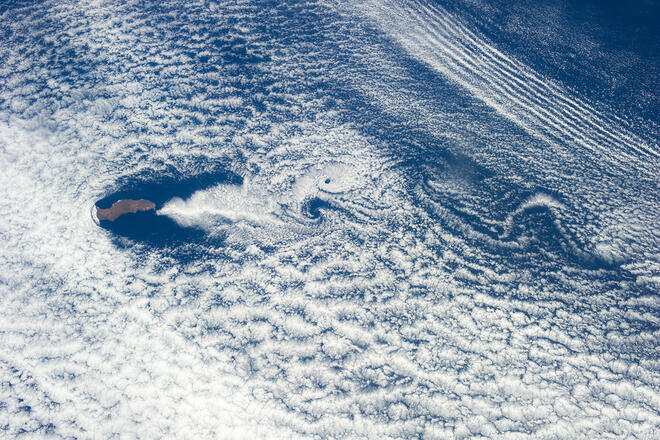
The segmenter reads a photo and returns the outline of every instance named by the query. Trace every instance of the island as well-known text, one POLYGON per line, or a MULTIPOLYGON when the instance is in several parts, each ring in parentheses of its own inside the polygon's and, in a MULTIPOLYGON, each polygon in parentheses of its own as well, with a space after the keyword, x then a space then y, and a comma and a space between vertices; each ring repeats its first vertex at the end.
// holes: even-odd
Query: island
POLYGON ((96 206, 96 215, 99 221, 107 220, 108 221, 113 221, 124 214, 131 213, 135 213, 141 211, 149 211, 155 209, 155 203, 149 200, 143 199, 136 200, 130 199, 125 199, 116 201, 110 208, 102 209, 96 206))

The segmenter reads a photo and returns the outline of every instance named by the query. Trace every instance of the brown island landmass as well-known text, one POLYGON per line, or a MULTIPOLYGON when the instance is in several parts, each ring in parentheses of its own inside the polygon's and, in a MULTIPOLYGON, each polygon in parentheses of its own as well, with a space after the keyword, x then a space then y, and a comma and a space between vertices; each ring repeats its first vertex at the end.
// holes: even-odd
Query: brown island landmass
POLYGON ((110 208, 102 209, 97 206, 96 211, 97 218, 101 221, 104 220, 113 221, 124 214, 131 213, 135 213, 139 211, 149 211, 155 209, 155 203, 151 201, 144 199, 135 200, 131 199, 126 199, 122 200, 119 200, 113 204, 110 208))

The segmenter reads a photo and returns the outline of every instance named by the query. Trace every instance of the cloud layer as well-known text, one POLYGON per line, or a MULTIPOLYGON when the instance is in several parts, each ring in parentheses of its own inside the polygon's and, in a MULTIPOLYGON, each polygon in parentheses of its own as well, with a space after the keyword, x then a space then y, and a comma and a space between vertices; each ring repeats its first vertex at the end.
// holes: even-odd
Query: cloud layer
POLYGON ((0 44, 0 152, 0 427, 7 436, 257 438, 654 438, 659 424, 658 305, 657 149, 615 116, 502 53, 447 11, 419 2, 391 2, 375 5, 315 2, 271 4, 240 2, 179 4, 175 2, 86 4, 56 3, 6 8, 0 18, 4 38, 0 44), (219 184, 164 203, 157 212, 187 226, 201 227, 208 240, 159 247, 115 237, 90 220, 90 207, 128 177, 158 175, 174 168, 184 175, 201 175, 220 163, 243 178, 243 184, 219 184))

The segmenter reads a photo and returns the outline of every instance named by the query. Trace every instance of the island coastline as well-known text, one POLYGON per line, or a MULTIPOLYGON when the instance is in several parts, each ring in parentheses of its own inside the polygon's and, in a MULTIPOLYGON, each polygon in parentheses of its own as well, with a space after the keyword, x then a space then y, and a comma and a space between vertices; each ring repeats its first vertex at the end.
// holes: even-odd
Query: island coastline
POLYGON ((110 208, 103 209, 96 206, 96 216, 99 221, 114 221, 123 215, 131 213, 135 213, 143 211, 148 211, 155 210, 155 203, 149 200, 143 199, 124 199, 116 201, 110 208))

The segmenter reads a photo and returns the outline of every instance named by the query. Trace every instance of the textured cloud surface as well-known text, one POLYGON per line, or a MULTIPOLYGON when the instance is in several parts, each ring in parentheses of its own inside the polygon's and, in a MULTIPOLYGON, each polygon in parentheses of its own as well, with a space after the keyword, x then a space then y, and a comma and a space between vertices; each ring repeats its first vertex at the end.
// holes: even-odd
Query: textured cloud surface
POLYGON ((147 438, 658 438, 660 417, 659 311, 660 269, 658 150, 654 121, 635 123, 505 53, 475 26, 432 2, 245 2, 55 2, 8 6, 0 10, 0 355, 0 433, 6 437, 147 438), (164 188, 154 217, 199 232, 196 239, 154 243, 119 235, 93 221, 91 209, 98 200, 152 183, 186 178, 200 184, 189 191, 164 188), (204 184, 202 175, 238 175, 204 184))

